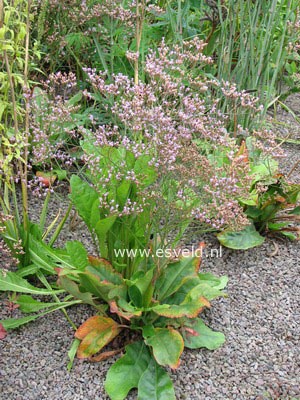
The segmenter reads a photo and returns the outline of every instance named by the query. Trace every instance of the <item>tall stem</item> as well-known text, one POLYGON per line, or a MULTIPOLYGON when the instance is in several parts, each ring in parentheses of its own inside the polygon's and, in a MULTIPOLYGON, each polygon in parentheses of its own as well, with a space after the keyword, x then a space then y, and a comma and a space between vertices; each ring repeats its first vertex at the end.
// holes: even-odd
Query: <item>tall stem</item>
POLYGON ((28 153, 29 131, 29 112, 30 112, 28 92, 29 91, 28 78, 29 51, 30 27, 30 16, 31 0, 28 0, 27 6, 26 29, 25 54, 24 79, 24 84, 26 92, 25 101, 25 120, 24 143, 24 158, 22 170, 22 193, 23 213, 23 217, 24 229, 26 230, 27 226, 28 204, 27 176, 28 174, 28 153))
POLYGON ((135 60, 134 65, 134 81, 136 85, 139 83, 139 54, 142 35, 143 27, 144 13, 145 5, 144 0, 140 1, 142 2, 137 1, 136 6, 136 51, 138 55, 135 60))

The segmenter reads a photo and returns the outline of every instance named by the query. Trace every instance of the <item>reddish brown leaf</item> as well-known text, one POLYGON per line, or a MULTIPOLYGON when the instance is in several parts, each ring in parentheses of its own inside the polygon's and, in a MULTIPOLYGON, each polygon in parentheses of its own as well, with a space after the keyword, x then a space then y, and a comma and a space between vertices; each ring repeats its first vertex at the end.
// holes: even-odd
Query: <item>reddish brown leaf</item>
POLYGON ((54 269, 57 273, 59 276, 60 274, 63 270, 63 269, 59 267, 55 267, 54 269))
POLYGON ((279 195, 275 197, 275 200, 280 203, 285 203, 286 201, 287 200, 283 197, 279 195))
POLYGON ((0 340, 4 339, 7 335, 7 331, 6 331, 1 323, 0 324, 0 340))
POLYGON ((192 328, 184 327, 185 332, 186 330, 186 335, 189 336, 199 336, 199 333, 193 329, 192 328))
POLYGON ((39 181, 41 182, 43 186, 48 187, 52 185, 55 181, 57 177, 55 176, 57 175, 48 174, 50 173, 45 173, 41 171, 37 171, 36 173, 36 177, 37 175, 39 181))
POLYGON ((118 325, 115 321, 110 318, 105 317, 101 316, 94 316, 89 318, 79 327, 75 333, 75 337, 81 340, 83 340, 91 331, 95 329, 97 330, 100 328, 104 329, 108 327, 115 326, 117 327, 118 325))
POLYGON ((203 305, 209 308, 210 308, 211 304, 210 303, 205 297, 202 296, 198 299, 201 301, 203 305))
POLYGON ((115 313, 121 317, 122 317, 127 320, 130 321, 130 319, 134 317, 139 316, 142 314, 142 311, 136 311, 133 313, 129 311, 125 311, 119 308, 116 302, 115 301, 111 301, 110 304, 110 311, 111 313, 115 313))
POLYGON ((98 362, 103 361, 113 356, 122 352, 123 348, 119 349, 110 351, 103 352, 96 356, 91 357, 90 356, 89 361, 94 362, 98 362))
MULTIPOLYGON (((195 266, 196 272, 199 272, 202 260, 203 250, 206 246, 205 242, 200 242, 197 249, 200 254, 200 255, 196 257, 196 262, 195 266)), ((196 253, 197 255, 197 252, 196 253)))
POLYGON ((89 263, 93 266, 104 265, 112 266, 111 265, 111 263, 106 259, 93 256, 89 255, 88 258, 89 263))
POLYGON ((95 316, 90 318, 86 321, 79 327, 75 333, 75 337, 82 340, 78 348, 77 353, 77 358, 88 358, 97 353, 106 345, 118 335, 121 329, 119 325, 112 319, 107 317, 99 316, 95 316))

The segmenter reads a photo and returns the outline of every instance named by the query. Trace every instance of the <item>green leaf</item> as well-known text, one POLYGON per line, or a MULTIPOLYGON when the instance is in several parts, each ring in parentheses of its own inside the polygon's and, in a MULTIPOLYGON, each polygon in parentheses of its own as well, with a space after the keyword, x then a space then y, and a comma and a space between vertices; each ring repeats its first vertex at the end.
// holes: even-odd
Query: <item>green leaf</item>
POLYGON ((157 281, 156 288, 157 286, 158 299, 161 301, 168 297, 179 289, 187 279, 197 276, 197 272, 199 260, 196 258, 188 258, 186 257, 176 262, 170 263, 165 269, 160 276, 157 281))
POLYGON ((67 171, 62 169, 54 169, 53 172, 57 177, 57 179, 61 181, 66 179, 67 177, 67 171))
POLYGON ((250 206, 246 209, 245 213, 249 219, 257 220, 255 219, 257 219, 264 214, 264 211, 261 209, 254 206, 250 206))
POLYGON ((21 311, 25 313, 31 313, 39 311, 46 308, 55 307, 59 304, 60 306, 63 305, 69 306, 69 302, 64 302, 56 303, 58 302, 47 303, 36 300, 31 297, 32 296, 26 295, 22 295, 17 298, 16 303, 17 304, 19 304, 20 308, 21 311))
POLYGON ((70 198, 74 205, 80 216, 84 221, 88 227, 90 231, 93 231, 98 220, 100 220, 99 205, 99 197, 96 191, 86 182, 82 180, 76 175, 72 175, 70 182, 71 187, 71 191, 70 198))
POLYGON ((95 231, 100 239, 103 238, 110 229, 116 220, 117 217, 115 216, 112 216, 99 220, 95 226, 95 231))
POLYGON ((119 334, 120 330, 119 326, 113 319, 102 316, 94 316, 85 321, 77 330, 75 333, 75 338, 82 340, 78 348, 77 353, 77 358, 87 358, 95 354, 99 351, 119 334))
POLYGON ((291 240, 295 240, 298 239, 297 233, 296 235, 295 233, 288 231, 281 231, 280 233, 285 236, 291 240))
POLYGON ((147 155, 143 155, 136 160, 134 167, 134 171, 140 181, 140 185, 141 184, 143 188, 149 186, 156 181, 157 175, 154 167, 149 165, 149 161, 150 162, 152 158, 151 157, 147 155))
POLYGON ((295 207, 293 210, 292 209, 289 213, 289 214, 296 215, 300 215, 300 206, 295 207))
POLYGON ((33 316, 28 316, 16 319, 17 318, 11 318, 4 320, 0 320, 0 322, 6 330, 9 329, 13 329, 17 328, 22 325, 23 325, 32 321, 39 317, 39 315, 31 315, 33 316))
MULTIPOLYGON (((179 359, 181 355, 184 348, 184 342, 182 337, 179 332, 174 329, 170 328, 154 328, 154 333, 150 336, 145 338, 145 343, 152 347, 154 357, 158 364, 165 366, 169 366, 175 370, 179 365, 180 361, 179 359)), ((143 331, 143 335, 147 335, 148 331, 143 331)))
MULTIPOLYGON (((42 313, 28 316, 16 319, 14 318, 8 319, 1 321, 0 321, 5 329, 14 329, 20 326, 30 322, 38 318, 46 315, 52 312, 66 307, 66 305, 61 303, 56 303, 56 306, 42 313)), ((76 304, 79 302, 73 301, 68 303, 68 305, 71 305, 76 304)))
MULTIPOLYGON (((133 285, 129 285, 128 293, 130 297, 131 300, 136 307, 146 307, 150 304, 152 297, 154 289, 154 285, 152 283, 153 273, 153 269, 150 269, 144 276, 136 280, 133 285)), ((131 282, 127 281, 127 284, 131 282)))
POLYGON ((121 317, 129 321, 131 320, 129 319, 136 317, 140 317, 142 314, 142 310, 137 308, 133 306, 125 300, 123 299, 119 299, 118 302, 114 301, 110 301, 110 311, 111 313, 115 313, 121 317))
MULTIPOLYGON (((100 220, 95 224, 93 224, 95 232, 98 238, 101 256, 103 257, 107 257, 106 235, 110 229, 111 229, 117 218, 116 216, 111 216, 100 220)), ((98 210, 98 206, 97 205, 97 209, 96 212, 98 210)))
MULTIPOLYGON (((63 275, 59 275, 59 278, 57 282, 59 286, 60 286, 66 291, 71 294, 74 298, 78 299, 87 304, 89 304, 98 308, 99 306, 96 305, 93 299, 92 294, 88 292, 84 292, 84 293, 80 291, 78 285, 73 281, 67 277, 63 275)), ((103 308, 102 304, 101 307, 103 308)))
POLYGON ((157 306, 152 309, 156 314, 169 318, 179 318, 184 317, 193 318, 197 317, 204 307, 210 307, 210 304, 206 298, 202 296, 197 293, 193 293, 199 288, 197 287, 191 290, 186 296, 184 300, 181 304, 177 305, 162 304, 157 306))
POLYGON ((195 277, 195 278, 187 280, 180 288, 176 293, 166 299, 165 298, 165 303, 170 304, 180 305, 189 297, 196 299, 198 295, 199 297, 203 297, 209 301, 210 301, 221 296, 225 297, 227 294, 220 290, 209 281, 201 281, 199 277, 195 277))
POLYGON ((211 273, 199 273, 198 276, 201 282, 206 283, 215 288, 216 289, 221 290, 225 288, 227 286, 228 282, 228 277, 226 276, 217 277, 211 273))
POLYGON ((277 173, 278 169, 278 162, 273 159, 269 158, 269 159, 265 160, 261 163, 257 165, 252 165, 251 168, 251 174, 254 178, 253 183, 255 183, 261 180, 273 178, 273 176, 277 173))
POLYGON ((72 343, 70 350, 68 352, 68 357, 70 361, 69 362, 67 365, 67 368, 69 372, 72 368, 74 359, 81 341, 78 339, 76 337, 72 343))
POLYGON ((82 243, 78 241, 68 241, 66 244, 66 249, 71 261, 74 265, 74 267, 79 268, 77 269, 83 270, 88 264, 88 255, 86 250, 82 243))
POLYGON ((233 249, 245 250, 251 248, 261 245, 266 239, 258 233, 253 225, 249 225, 241 231, 236 232, 230 231, 223 231, 217 235, 218 239, 223 246, 233 249))
POLYGON ((33 264, 29 265, 25 267, 22 267, 20 270, 16 271, 17 275, 23 278, 26 276, 31 275, 32 275, 36 274, 39 270, 38 266, 33 264))
POLYGON ((148 367, 151 360, 151 356, 146 346, 143 342, 139 341, 130 345, 126 346, 126 354, 110 367, 105 382, 105 389, 112 400, 121 400, 125 399, 130 390, 134 388, 137 388, 141 377, 148 367))
POLYGON ((286 228, 289 224, 289 222, 283 222, 273 223, 269 222, 267 225, 268 229, 271 230, 278 231, 276 230, 281 230, 282 228, 286 228))
POLYGON ((82 92, 80 91, 77 93, 68 100, 67 103, 68 105, 73 106, 79 102, 81 101, 82 97, 82 92))
POLYGON ((89 261, 90 265, 86 268, 86 271, 90 272, 97 276, 102 280, 103 280, 107 281, 116 285, 119 285, 123 283, 123 280, 122 275, 115 271, 110 262, 104 259, 98 258, 93 258, 89 257, 89 261))
POLYGON ((138 400, 174 400, 176 399, 172 381, 166 371, 155 362, 152 358, 147 368, 141 377, 138 384, 138 400))
POLYGON ((214 350, 220 347, 225 341, 225 337, 223 333, 219 332, 215 332, 205 325, 203 321, 199 318, 187 321, 185 325, 182 330, 182 335, 184 339, 185 348, 186 347, 193 349, 200 348, 204 347, 210 350, 214 350))
POLYGON ((99 277, 89 272, 79 273, 80 284, 81 282, 81 288, 85 290, 86 291, 91 293, 107 302, 109 302, 110 298, 109 297, 109 293, 112 289, 117 288, 117 286, 109 282, 105 281, 101 281, 99 277))
POLYGON ((55 293, 62 293, 64 290, 50 290, 37 288, 28 283, 26 280, 20 277, 14 272, 6 272, 6 274, 0 271, 0 291, 10 291, 22 293, 37 294, 42 294, 44 295, 49 294, 51 295, 55 293))
POLYGON ((131 187, 131 182, 127 181, 122 181, 122 182, 117 188, 117 202, 122 208, 125 204, 126 200, 127 200, 129 195, 129 191, 131 187))

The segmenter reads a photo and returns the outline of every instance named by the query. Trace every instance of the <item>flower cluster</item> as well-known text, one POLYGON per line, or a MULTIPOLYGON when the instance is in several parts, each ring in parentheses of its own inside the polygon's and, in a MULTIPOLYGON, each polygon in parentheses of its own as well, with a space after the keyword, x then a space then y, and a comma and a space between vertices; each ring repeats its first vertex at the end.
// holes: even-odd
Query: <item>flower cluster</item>
POLYGON ((248 223, 239 204, 239 198, 247 198, 251 181, 248 160, 240 150, 227 127, 228 116, 222 114, 218 108, 219 99, 215 98, 215 89, 219 88, 222 94, 236 100, 236 108, 246 108, 258 113, 257 99, 245 92, 239 92, 235 86, 228 83, 212 81, 199 73, 211 60, 203 55, 204 43, 197 39, 183 43, 183 48, 176 46, 169 48, 164 41, 156 52, 151 50, 145 62, 146 82, 136 84, 127 76, 116 73, 108 83, 105 75, 92 69, 85 69, 92 87, 92 91, 85 90, 84 94, 89 99, 102 98, 98 105, 100 113, 105 114, 107 119, 114 121, 113 125, 95 123, 93 129, 82 132, 82 137, 88 137, 94 148, 90 146, 84 159, 99 193, 101 207, 106 207, 108 214, 128 215, 128 213, 140 213, 150 203, 159 218, 170 215, 177 219, 177 223, 195 218, 203 225, 215 229, 230 227, 235 229, 248 223), (131 203, 121 205, 110 202, 112 186, 117 186, 126 181, 135 186, 136 201, 129 199, 131 203), (142 157, 147 157, 144 169, 153 168, 157 177, 148 188, 143 185, 143 174, 132 167, 142 157), (116 161, 111 155, 117 151, 123 162, 116 161), (126 161, 133 159, 131 164, 126 161))
MULTIPOLYGON (((28 171, 43 170, 49 173, 54 169, 61 169, 65 170, 70 168, 76 160, 74 153, 78 147, 79 143, 80 135, 78 128, 79 122, 76 117, 78 109, 77 100, 73 97, 77 90, 77 83, 75 75, 72 73, 67 74, 59 72, 49 76, 48 80, 42 83, 40 87, 36 87, 29 96, 30 116, 30 130, 29 145, 30 161, 27 166, 28 171)), ((28 186, 36 195, 40 195, 41 191, 44 195, 47 189, 38 177, 33 176, 28 182, 28 186)))
POLYGON ((78 141, 78 135, 73 116, 78 109, 78 107, 68 100, 72 97, 77 86, 75 74, 66 74, 58 73, 50 75, 49 79, 44 83, 42 89, 38 88, 34 90, 30 100, 31 116, 31 159, 33 165, 49 165, 54 161, 66 166, 70 166, 75 159, 71 156, 70 146, 78 141))

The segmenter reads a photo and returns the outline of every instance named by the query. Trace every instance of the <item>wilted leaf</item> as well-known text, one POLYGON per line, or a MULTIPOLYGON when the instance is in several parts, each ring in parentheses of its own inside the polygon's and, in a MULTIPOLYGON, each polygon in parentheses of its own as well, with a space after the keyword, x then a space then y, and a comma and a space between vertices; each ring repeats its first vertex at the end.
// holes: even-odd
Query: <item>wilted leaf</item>
MULTIPOLYGON (((184 348, 184 342, 182 337, 179 332, 174 329, 170 328, 154 328, 152 335, 148 337, 146 335, 145 340, 146 344, 152 347, 154 357, 158 364, 165 366, 169 366, 174 369, 178 368, 180 361, 180 357, 184 348)), ((144 331, 143 331, 143 335, 149 333, 144 331)))
POLYGON ((118 306, 118 305, 115 301, 111 301, 110 304, 110 311, 111 313, 115 313, 121 317, 129 321, 130 321, 131 318, 141 316, 142 312, 141 310, 138 310, 133 307, 129 307, 131 306, 127 303, 128 305, 127 310, 124 310, 124 308, 118 306))
POLYGON ((110 318, 105 317, 101 316, 95 316, 90 318, 86 321, 79 327, 75 333, 75 337, 82 340, 77 351, 77 358, 87 358, 95 354, 103 348, 107 344, 119 334, 120 330, 119 325, 115 321, 110 318))
POLYGON ((89 361, 94 362, 100 362, 105 360, 115 355, 120 353, 123 349, 123 348, 119 349, 110 351, 106 351, 101 353, 100 354, 89 358, 89 361))
POLYGON ((105 389, 112 400, 124 400, 131 389, 137 388, 141 377, 147 368, 151 360, 151 356, 145 344, 140 341, 126 346, 126 354, 110 367, 105 382, 105 389))
POLYGON ((155 362, 152 358, 147 368, 141 377, 138 384, 138 400, 175 400, 175 394, 172 382, 166 371, 155 362))

